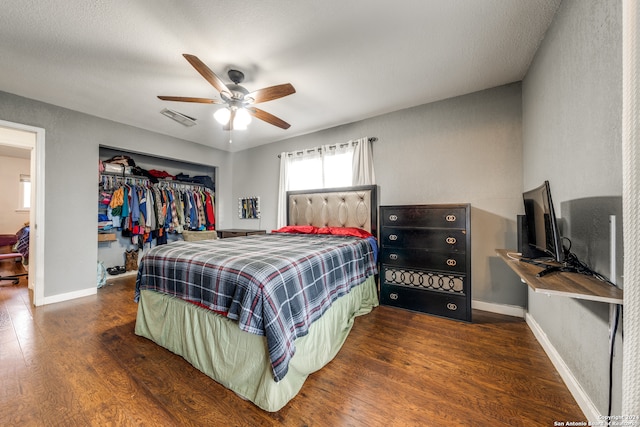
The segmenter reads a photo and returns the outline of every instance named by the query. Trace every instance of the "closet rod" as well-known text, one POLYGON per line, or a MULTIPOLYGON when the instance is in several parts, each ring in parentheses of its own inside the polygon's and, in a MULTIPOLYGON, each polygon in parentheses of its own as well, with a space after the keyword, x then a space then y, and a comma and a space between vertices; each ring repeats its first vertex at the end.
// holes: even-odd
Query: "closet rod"
MULTIPOLYGON (((316 150, 320 151, 322 147, 319 147, 310 149, 303 150, 299 150, 294 152, 288 153, 289 157, 295 153, 301 154, 305 152, 305 151, 310 152, 316 151, 316 150)), ((342 146, 357 142, 356 140, 351 140, 353 141, 345 142, 347 143, 333 144, 329 145, 330 148, 335 148, 339 146, 342 146)), ((374 142, 378 141, 378 137, 371 137, 367 139, 370 142, 374 142)), ((276 157, 281 158, 281 154, 278 154, 276 157)))
MULTIPOLYGON (((157 180, 157 184, 177 185, 209 189, 206 185, 198 183, 176 180, 170 180, 159 178, 157 180)), ((139 180, 149 182, 152 180, 149 177, 136 175, 123 175, 118 173, 108 172, 104 172, 99 175, 109 177, 116 178, 116 180, 128 179, 133 180, 139 180)))

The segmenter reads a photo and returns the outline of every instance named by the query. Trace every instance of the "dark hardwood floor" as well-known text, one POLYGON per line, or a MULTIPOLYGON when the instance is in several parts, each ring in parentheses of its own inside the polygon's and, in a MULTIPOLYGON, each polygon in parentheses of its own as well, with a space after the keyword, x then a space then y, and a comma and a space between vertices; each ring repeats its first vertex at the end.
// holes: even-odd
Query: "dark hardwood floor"
MULTIPOLYGON (((338 356, 322 370, 310 376, 298 396, 277 413, 268 413, 243 400, 196 370, 181 358, 133 333, 136 311, 133 295, 134 278, 127 278, 98 290, 98 295, 36 308, 32 307, 25 279, 18 285, 0 281, 0 426, 131 426, 138 425, 161 426, 259 426, 263 425, 322 426, 553 426, 555 421, 581 421, 585 418, 544 352, 522 319, 474 311, 474 323, 468 324, 386 307, 376 308, 371 314, 358 318, 351 334, 338 356)), ((0 274, 13 265, 0 261, 0 274)))

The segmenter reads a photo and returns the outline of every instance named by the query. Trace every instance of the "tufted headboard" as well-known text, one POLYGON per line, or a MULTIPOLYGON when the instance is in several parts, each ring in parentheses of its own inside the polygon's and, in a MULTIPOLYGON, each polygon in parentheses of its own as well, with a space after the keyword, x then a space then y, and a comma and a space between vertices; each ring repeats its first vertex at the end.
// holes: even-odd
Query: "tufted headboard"
POLYGON ((377 216, 378 206, 376 185, 361 186, 314 190, 291 191, 287 192, 287 225, 313 225, 319 227, 329 226, 342 227, 356 227, 364 229, 377 236, 377 216))

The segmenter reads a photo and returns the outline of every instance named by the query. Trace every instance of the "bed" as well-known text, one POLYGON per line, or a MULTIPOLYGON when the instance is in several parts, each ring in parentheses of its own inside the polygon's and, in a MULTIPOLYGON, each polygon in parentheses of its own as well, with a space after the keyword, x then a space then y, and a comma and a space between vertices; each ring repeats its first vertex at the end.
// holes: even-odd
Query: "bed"
POLYGON ((362 186, 336 189, 287 193, 289 226, 273 233, 225 239, 173 243, 153 248, 141 259, 136 282, 136 298, 139 302, 135 333, 181 356, 199 370, 245 399, 270 412, 278 411, 297 395, 308 375, 320 369, 332 360, 343 345, 357 316, 370 312, 378 303, 376 280, 376 262, 377 186, 362 186))

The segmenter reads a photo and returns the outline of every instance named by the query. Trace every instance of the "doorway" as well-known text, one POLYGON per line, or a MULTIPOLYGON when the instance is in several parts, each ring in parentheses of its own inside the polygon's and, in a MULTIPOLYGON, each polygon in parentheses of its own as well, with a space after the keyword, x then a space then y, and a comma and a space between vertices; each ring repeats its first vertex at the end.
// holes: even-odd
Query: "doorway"
POLYGON ((30 207, 28 216, 30 226, 28 276, 28 286, 32 291, 33 299, 32 304, 36 306, 44 304, 44 194, 44 129, 0 120, 0 148, 5 154, 9 153, 14 156, 29 158, 29 179, 31 184, 30 207))

